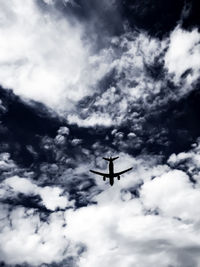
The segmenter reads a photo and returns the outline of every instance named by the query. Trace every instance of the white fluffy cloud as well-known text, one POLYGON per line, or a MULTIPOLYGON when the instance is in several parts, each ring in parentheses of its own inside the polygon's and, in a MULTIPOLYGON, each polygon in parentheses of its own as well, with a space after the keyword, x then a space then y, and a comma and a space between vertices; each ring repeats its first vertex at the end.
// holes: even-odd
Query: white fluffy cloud
MULTIPOLYGON (((79 267, 101 266, 103 261, 104 266, 140 266, 145 267, 157 264, 162 267, 173 266, 198 266, 200 262, 200 258, 197 252, 200 246, 200 234, 198 230, 200 219, 197 202, 198 204, 200 200, 200 193, 198 185, 194 186, 186 172, 179 170, 174 170, 166 165, 157 165, 155 161, 147 159, 132 159, 124 155, 120 168, 124 168, 124 162, 130 161, 135 167, 133 171, 123 176, 121 180, 112 187, 105 187, 104 191, 94 198, 98 204, 94 206, 85 207, 75 211, 70 210, 65 213, 67 224, 66 235, 72 242, 82 242, 87 246, 87 250, 80 258, 79 267), (132 191, 142 182, 143 184, 139 190, 140 197, 136 198, 132 191)), ((188 151, 188 157, 193 153, 188 151)), ((192 156, 189 160, 193 161, 192 156)))
POLYGON ((84 31, 82 26, 71 22, 56 11, 52 12, 48 11, 44 12, 38 7, 36 1, 31 0, 23 1, 8 0, 10 1, 0 1, 1 8, 0 13, 0 83, 5 87, 13 89, 16 94, 26 98, 42 102, 57 111, 67 111, 71 110, 76 102, 92 92, 93 87, 102 76, 108 71, 109 65, 108 66, 109 58, 101 60, 101 56, 93 56, 91 52, 91 48, 84 39, 84 31))
MULTIPOLYGON (((146 266, 158 264, 166 267, 170 265, 175 266, 186 266, 191 261, 198 259, 198 255, 189 251, 189 247, 199 247, 199 233, 195 225, 182 222, 170 216, 159 216, 148 214, 145 215, 145 211, 139 199, 132 199, 122 202, 115 194, 115 198, 110 197, 101 200, 98 205, 80 209, 74 213, 70 211, 67 213, 66 218, 68 225, 66 229, 66 236, 76 242, 82 242, 87 245, 88 250, 81 256, 79 266, 83 267, 88 266, 101 266, 103 261, 104 266, 123 266, 127 267, 132 266, 146 266), (186 254, 188 259, 185 264, 184 254, 186 254)), ((120 196, 119 192, 115 192, 120 196)), ((155 192, 152 189, 152 194, 155 192)))
POLYGON ((162 41, 162 42, 154 38, 150 38, 147 34, 134 32, 118 37, 110 38, 110 46, 108 49, 104 49, 103 54, 112 57, 112 63, 107 73, 108 74, 110 69, 115 69, 114 73, 112 77, 115 85, 106 85, 103 91, 99 88, 96 89, 97 95, 95 95, 93 101, 83 109, 77 112, 77 114, 69 115, 68 119, 70 123, 77 123, 78 125, 88 127, 98 125, 108 126, 121 124, 133 104, 141 101, 148 106, 149 104, 147 100, 148 97, 159 93, 165 81, 158 80, 158 81, 146 74, 146 65, 153 65, 156 59, 160 56, 159 62, 162 62, 162 54, 165 47, 166 49, 166 40, 162 41))
POLYGON ((103 126, 108 127, 114 124, 113 123, 111 116, 108 114, 99 113, 95 114, 93 112, 93 114, 89 116, 85 119, 81 119, 78 115, 79 114, 72 114, 68 115, 68 122, 70 123, 79 125, 81 127, 92 127, 98 125, 99 125, 103 126))
MULTIPOLYGON (((40 101, 60 114, 65 114, 70 123, 75 123, 81 126, 87 126, 102 125, 107 126, 120 124, 133 104, 142 101, 147 107, 151 104, 148 97, 157 96, 166 84, 166 80, 172 77, 173 81, 181 88, 177 92, 177 98, 192 90, 192 84, 199 78, 199 45, 200 35, 196 29, 190 32, 177 28, 171 33, 170 37, 161 41, 150 37, 145 33, 138 34, 134 32, 107 40, 108 46, 97 51, 93 49, 94 45, 85 33, 85 26, 56 11, 52 1, 47 1, 46 5, 51 7, 45 11, 40 8, 34 0, 21 1, 10 0, 6 1, 1 0, 0 21, 0 85, 13 89, 16 94, 24 98, 40 101), (164 79, 155 79, 146 74, 146 67, 154 64, 156 59, 161 65, 164 61, 166 71, 164 79), (92 104, 83 108, 75 108, 78 101, 97 92, 97 97, 92 104), (97 84, 115 68, 113 78, 116 82, 114 86, 106 85, 102 88, 97 84), (185 86, 182 86, 183 80, 180 76, 190 68, 191 72, 186 76, 185 86)), ((162 101, 157 98, 158 105, 162 101)))
MULTIPOLYGON (((186 171, 178 169, 179 155, 171 156, 169 161, 170 165, 159 165, 156 158, 142 157, 134 158, 121 153, 115 171, 131 166, 135 167, 132 171, 124 175, 111 187, 105 183, 98 176, 96 180, 101 193, 97 190, 91 199, 98 204, 85 206, 76 210, 71 209, 61 212, 54 212, 43 221, 39 218, 41 214, 35 210, 19 207, 9 211, 8 206, 1 205, 2 210, 0 223, 1 231, 0 237, 3 241, 0 250, 1 259, 10 264, 21 264, 25 261, 36 266, 42 263, 60 262, 68 257, 73 256, 78 260, 77 264, 81 267, 101 266, 103 261, 104 266, 128 267, 133 265, 145 267, 157 264, 162 267, 175 266, 198 266, 200 259, 197 252, 200 246, 200 234, 198 230, 200 219, 197 204, 200 200, 199 185, 191 182, 186 171), (80 243, 87 249, 80 255, 80 243), (139 194, 134 194, 136 189, 139 194)), ((1 184, 4 190, 15 192, 20 192, 27 195, 39 194, 43 200, 45 206, 49 205, 54 211, 53 203, 61 207, 64 200, 58 191, 47 187, 41 189, 28 180, 17 177, 8 178, 1 184)), ((198 144, 186 153, 187 165, 184 161, 185 168, 196 164, 194 155, 199 155, 198 144)), ((75 170, 77 175, 81 176, 83 172, 91 167, 89 162, 87 168, 84 164, 75 170)))
POLYGON ((0 248, 0 259, 9 264, 21 264, 25 262, 38 266, 42 263, 48 263, 60 261, 67 256, 73 256, 73 253, 70 253, 70 244, 63 234, 63 226, 65 223, 62 212, 56 212, 50 215, 47 222, 42 222, 39 216, 33 209, 26 209, 22 207, 19 207, 10 212, 8 207, 5 205, 1 205, 1 220, 0 224, 1 230, 0 237, 1 241, 0 248))
MULTIPOLYGON (((19 193, 23 194, 27 197, 39 195, 41 198, 41 204, 53 212, 45 214, 41 209, 41 211, 31 208, 25 208, 21 205, 23 204, 12 207, 6 204, 0 204, 0 238, 1 242, 0 249, 0 259, 8 264, 20 264, 27 263, 36 266, 45 263, 59 262, 69 257, 77 256, 79 246, 71 247, 70 241, 66 239, 63 228, 67 225, 62 211, 55 211, 57 208, 64 209, 73 207, 75 201, 69 201, 67 192, 64 194, 63 189, 56 187, 40 187, 33 183, 27 178, 21 178, 17 176, 13 176, 4 180, 0 185, 0 196, 1 200, 10 199, 15 199, 19 193), (45 218, 42 220, 42 215, 45 218)), ((18 197, 23 197, 22 195, 18 197)))
POLYGON ((29 180, 26 178, 21 178, 17 176, 16 176, 5 179, 3 183, 1 184, 0 191, 1 198, 5 197, 9 195, 12 196, 17 193, 22 193, 27 196, 40 195, 41 199, 42 199, 42 203, 47 209, 52 210, 56 210, 56 208, 64 209, 67 207, 72 207, 73 205, 73 201, 68 201, 68 194, 64 194, 63 189, 62 189, 58 187, 52 187, 48 186, 44 187, 40 187, 33 183, 29 180))
POLYGON ((193 187, 193 185, 189 179, 188 175, 184 172, 179 170, 174 170, 176 171, 171 171, 155 179, 144 184, 141 191, 142 198, 146 207, 155 211, 158 207, 158 210, 165 215, 172 217, 177 217, 184 220, 193 221, 200 219, 198 205, 196 205, 200 200, 200 192, 197 188, 193 187))
POLYGON ((187 31, 178 27, 170 34, 170 39, 169 48, 165 56, 165 65, 170 73, 174 75, 173 79, 176 84, 180 84, 181 80, 181 75, 185 73, 188 69, 190 72, 186 78, 186 86, 185 90, 188 90, 188 86, 191 86, 193 82, 194 82, 199 78, 200 70, 200 64, 199 60, 200 56, 200 34, 196 28, 191 31, 187 31))
POLYGON ((139 33, 132 32, 119 37, 112 38, 110 41, 110 46, 107 50, 107 55, 113 56, 112 67, 115 71, 112 77, 114 82, 105 87, 103 92, 96 87, 97 95, 94 96, 93 100, 82 109, 78 110, 76 114, 71 114, 67 117, 70 123, 76 123, 81 126, 85 127, 99 125, 108 126, 121 124, 125 120, 135 115, 129 112, 133 106, 142 103, 143 108, 147 111, 166 104, 171 99, 179 100, 188 93, 195 89, 195 84, 198 80, 200 72, 200 65, 199 61, 200 55, 199 48, 200 34, 196 28, 191 31, 187 31, 177 27, 171 32, 170 36, 162 40, 148 36, 145 32, 139 33), (169 80, 174 87, 173 92, 169 87, 169 80))

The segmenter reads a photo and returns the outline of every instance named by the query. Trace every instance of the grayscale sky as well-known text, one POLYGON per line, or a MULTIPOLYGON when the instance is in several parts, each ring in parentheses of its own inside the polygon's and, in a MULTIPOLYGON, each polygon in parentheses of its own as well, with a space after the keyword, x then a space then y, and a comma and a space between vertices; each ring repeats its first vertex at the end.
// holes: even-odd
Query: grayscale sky
POLYGON ((167 0, 100 0, 0 0, 0 183, 0 267, 147 267, 151 266, 166 267, 200 267, 200 61, 200 7, 197 0, 167 0), (112 187, 99 176, 89 172, 90 169, 106 172, 108 165, 101 157, 120 156, 115 162, 115 170, 119 171, 132 167, 131 171, 122 175, 120 181, 116 180, 112 187))

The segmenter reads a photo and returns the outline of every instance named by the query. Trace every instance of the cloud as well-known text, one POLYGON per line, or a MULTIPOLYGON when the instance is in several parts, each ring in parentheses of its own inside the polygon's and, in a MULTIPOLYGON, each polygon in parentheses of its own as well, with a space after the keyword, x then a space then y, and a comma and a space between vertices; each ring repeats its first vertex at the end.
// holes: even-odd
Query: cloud
POLYGON ((169 158, 168 160, 168 164, 173 168, 174 168, 185 171, 186 172, 190 179, 194 184, 199 184, 200 180, 199 181, 200 175, 199 177, 200 171, 200 147, 200 143, 198 138, 197 141, 197 142, 192 145, 192 149, 186 152, 182 152, 178 154, 173 153, 169 158))
POLYGON ((112 120, 108 114, 104 114, 92 113, 94 114, 87 116, 89 117, 85 119, 81 119, 78 115, 68 115, 68 122, 71 124, 76 124, 80 126, 78 127, 93 127, 97 125, 108 127, 112 125, 113 124, 112 120))
POLYGON ((120 36, 110 38, 110 46, 107 53, 113 56, 112 66, 113 70, 109 75, 107 72, 107 79, 103 84, 103 88, 97 88, 93 98, 85 98, 85 102, 81 102, 77 107, 76 114, 72 114, 68 115, 68 121, 84 127, 90 127, 98 125, 109 127, 114 125, 117 126, 133 121, 136 126, 146 119, 145 117, 152 113, 155 109, 165 110, 167 105, 174 101, 179 101, 187 94, 196 89, 196 85, 198 81, 200 67, 198 59, 199 57, 199 41, 200 36, 196 28, 191 31, 183 30, 178 26, 169 35, 161 40, 150 36, 145 32, 128 32, 120 36))
POLYGON ((174 170, 162 175, 162 176, 155 179, 146 183, 146 184, 142 186, 141 195, 143 199, 145 206, 150 209, 155 210, 158 208, 159 211, 165 215, 172 217, 177 217, 182 220, 195 221, 199 221, 199 213, 198 208, 196 205, 200 200, 200 193, 197 188, 195 189, 189 178, 187 174, 182 171, 178 170, 174 170))
MULTIPOLYGON (((43 263, 49 264, 53 262, 60 263, 70 257, 74 257, 76 264, 81 267, 88 266, 101 266, 103 257, 104 266, 123 266, 127 267, 132 265, 145 267, 151 264, 158 264, 163 267, 172 266, 182 266, 187 267, 189 263, 193 261, 193 266, 198 266, 199 259, 197 252, 200 246, 198 228, 199 223, 198 204, 200 196, 198 183, 194 186, 186 171, 178 169, 178 160, 171 156, 168 164, 159 164, 159 157, 142 156, 135 158, 121 152, 116 168, 116 172, 133 165, 133 171, 123 175, 120 181, 116 182, 113 187, 109 187, 98 177, 96 178, 97 188, 89 193, 87 205, 61 211, 55 211, 56 207, 62 208, 67 199, 57 187, 40 187, 29 180, 17 177, 9 177, 0 185, 9 197, 8 190, 12 190, 10 196, 20 192, 27 195, 39 194, 45 206, 53 211, 42 219, 42 210, 27 208, 16 206, 10 211, 7 205, 1 205, 1 224, 2 230, 0 235, 3 242, 0 249, 1 259, 8 264, 21 264, 25 262, 36 266, 43 263), (23 242, 26 242, 26 248, 22 249, 23 242), (13 249, 17 246, 17 250, 13 249)), ((73 173, 86 183, 83 175, 90 167, 90 162, 77 165, 73 173)), ((177 154, 177 158, 190 159, 189 167, 195 162, 194 154, 199 155, 198 145, 194 145, 190 151, 184 153, 189 155, 182 157, 177 154)), ((72 188, 70 184, 70 180, 65 185, 68 191, 72 188)), ((80 183, 80 192, 86 185, 80 183)), ((97 166, 103 161, 97 158, 97 166)), ((66 178, 67 173, 62 176, 66 178)))
POLYGON ((13 172, 17 167, 13 161, 13 160, 10 159, 10 154, 5 152, 6 153, 1 153, 0 156, 0 170, 3 172, 7 172, 11 171, 13 172))
POLYGON ((99 125, 107 127, 114 125, 119 125, 127 119, 126 116, 130 116, 129 111, 136 105, 143 102, 143 106, 149 106, 147 99, 159 94, 165 81, 157 80, 146 73, 146 65, 162 64, 162 54, 165 47, 166 49, 166 41, 161 42, 155 38, 151 38, 145 33, 130 32, 119 37, 110 38, 110 47, 104 50, 104 54, 110 55, 112 58, 112 72, 107 72, 104 78, 105 82, 102 78, 102 89, 99 85, 92 99, 87 97, 84 102, 77 106, 76 114, 72 114, 68 115, 68 121, 71 123, 76 123, 81 126, 88 127, 99 125))
MULTIPOLYGON (((24 162, 29 151, 33 158, 25 170, 17 166, 8 153, 0 154, 1 181, 0 186, 1 203, 0 208, 0 259, 6 264, 33 265, 37 266, 45 264, 87 267, 110 266, 135 266, 144 267, 157 265, 161 267, 178 266, 198 266, 200 262, 199 255, 200 246, 198 204, 200 200, 199 185, 200 177, 199 158, 200 152, 198 139, 189 151, 173 146, 173 154, 168 158, 170 142, 177 142, 178 132, 182 137, 185 129, 181 119, 177 119, 180 114, 191 110, 189 105, 186 110, 181 98, 194 89, 199 76, 199 64, 196 60, 199 56, 199 32, 195 29, 186 31, 178 27, 162 40, 151 36, 145 31, 140 32, 126 28, 127 32, 114 37, 110 28, 105 36, 98 26, 97 38, 91 30, 100 18, 94 21, 89 9, 82 15, 82 20, 72 19, 77 10, 84 10, 82 2, 79 6, 76 1, 65 1, 65 6, 74 10, 74 14, 67 13, 62 1, 48 1, 42 6, 31 0, 26 2, 10 0, 6 3, 0 1, 2 8, 0 23, 0 82, 5 87, 9 87, 32 106, 29 110, 18 105, 10 112, 15 103, 13 94, 1 103, 2 123, 10 137, 13 155, 26 154, 19 159, 24 162), (87 171, 92 168, 104 170, 108 167, 101 157, 112 154, 120 156, 115 171, 133 167, 132 171, 125 174, 111 187, 99 177, 87 171), (64 115, 69 124, 55 120, 42 120, 42 112, 40 118, 35 119, 35 114, 44 107, 28 100, 40 101, 60 114, 64 115), (84 27, 95 21, 89 30, 84 27), (63 13, 58 7, 59 2, 63 8, 63 13), (96 44, 93 40, 104 40, 96 44), (180 39, 182 46, 177 50, 180 39), (88 16, 88 24, 83 18, 88 16), (166 146, 166 151, 162 151, 162 146, 166 146), (22 153, 16 152, 20 146, 22 153), (32 116, 33 105, 36 111, 32 116)), ((116 1, 107 4, 103 1, 100 5, 100 10, 112 9, 116 1)), ((103 12, 102 17, 110 12, 103 12)), ((99 5, 95 2, 94 9, 99 5)), ((92 14, 99 13, 98 9, 92 14)))
POLYGON ((73 110, 74 104, 85 96, 91 94, 93 88, 109 68, 108 62, 105 58, 101 61, 101 56, 93 56, 91 47, 85 40, 83 26, 77 23, 73 23, 56 10, 43 12, 39 7, 35 1, 30 0, 25 3, 21 1, 10 0, 6 2, 1 1, 0 50, 0 63, 1 67, 0 76, 0 82, 3 87, 12 89, 18 95, 25 98, 35 100, 43 103, 57 112, 73 110))
POLYGON ((50 186, 40 187, 38 186, 26 178, 21 178, 17 176, 16 176, 5 179, 4 181, 1 185, 1 198, 5 198, 9 196, 12 198, 16 194, 22 193, 23 194, 28 196, 39 195, 41 198, 41 204, 45 206, 48 210, 52 210, 53 211, 59 208, 60 209, 64 209, 68 207, 73 207, 73 201, 69 201, 68 199, 68 195, 66 192, 64 195, 63 189, 62 189, 58 187, 48 187, 50 186))
MULTIPOLYGON (((73 212, 72 210, 66 211, 65 216, 68 226, 65 230, 68 237, 71 241, 84 243, 87 247, 87 251, 81 255, 79 266, 99 266, 103 263, 99 259, 103 257, 104 266, 109 266, 113 265, 118 266, 149 266, 149 264, 158 264, 163 267, 172 266, 188 266, 192 262, 193 266, 198 266, 199 262, 198 252, 200 247, 198 230, 199 220, 198 204, 200 196, 199 186, 194 186, 186 172, 177 169, 173 170, 168 165, 160 165, 155 161, 150 163, 149 158, 136 158, 134 164, 134 170, 126 175, 117 183, 112 188, 108 187, 94 198, 98 204, 94 206, 84 207, 73 212), (135 195, 134 190, 136 187, 139 192, 139 197, 135 195)), ((127 163, 128 158, 124 154, 124 159, 118 168, 124 168, 127 163)), ((133 163, 133 158, 128 160, 133 163)), ((189 155, 194 152, 188 152, 189 155)))
POLYGON ((192 31, 188 31, 184 30, 178 27, 170 34, 170 41, 168 50, 165 56, 165 66, 168 70, 169 73, 173 75, 173 80, 177 85, 182 81, 181 76, 185 75, 185 86, 184 90, 189 90, 193 83, 199 78, 200 70, 200 65, 199 61, 200 53, 200 35, 197 29, 193 29, 192 31))
POLYGON ((20 1, 9 0, 10 2, 2 3, 2 16, 0 31, 1 35, 0 44, 0 62, 1 66, 0 77, 0 82, 4 87, 13 89, 14 93, 28 100, 35 100, 43 103, 61 115, 65 115, 70 124, 77 124, 84 127, 89 127, 101 125, 107 127, 114 125, 119 125, 129 117, 132 109, 139 105, 148 110, 166 104, 169 99, 174 98, 179 99, 189 91, 194 89, 193 83, 197 81, 199 73, 198 59, 199 55, 198 48, 199 35, 197 30, 187 31, 177 27, 171 32, 170 36, 160 40, 142 31, 138 32, 129 30, 125 33, 114 37, 106 35, 106 44, 102 43, 98 49, 92 38, 93 34, 101 35, 101 31, 95 33, 91 29, 91 37, 86 28, 87 22, 81 24, 78 18, 72 20, 75 13, 67 15, 59 10, 57 2, 47 3, 42 8, 31 0, 25 4, 20 1), (169 81, 174 81, 174 94, 168 86, 169 81), (182 48, 177 51, 177 46, 182 48))
POLYGON ((0 259, 8 264, 21 264, 25 263, 37 266, 43 263, 60 262, 62 259, 75 256, 75 251, 79 249, 74 246, 73 251, 70 243, 63 234, 63 228, 65 225, 65 220, 63 217, 62 212, 55 212, 48 217, 48 221, 41 221, 39 213, 36 213, 34 209, 26 209, 22 207, 18 207, 10 212, 9 207, 1 205, 1 231, 0 236, 1 240, 0 251, 0 259))

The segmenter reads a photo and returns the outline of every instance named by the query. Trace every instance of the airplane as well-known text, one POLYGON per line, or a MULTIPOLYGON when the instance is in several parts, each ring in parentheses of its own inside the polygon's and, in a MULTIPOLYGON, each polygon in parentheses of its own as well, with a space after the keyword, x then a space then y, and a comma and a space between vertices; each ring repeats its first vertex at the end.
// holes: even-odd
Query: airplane
POLYGON ((114 183, 114 178, 117 177, 119 181, 120 179, 120 175, 132 169, 133 168, 130 168, 120 172, 114 173, 114 170, 113 161, 119 158, 120 157, 111 158, 113 157, 107 158, 105 158, 103 157, 104 160, 109 161, 109 173, 103 173, 91 170, 90 171, 90 172, 103 176, 103 179, 105 182, 106 178, 109 178, 111 187, 114 183))

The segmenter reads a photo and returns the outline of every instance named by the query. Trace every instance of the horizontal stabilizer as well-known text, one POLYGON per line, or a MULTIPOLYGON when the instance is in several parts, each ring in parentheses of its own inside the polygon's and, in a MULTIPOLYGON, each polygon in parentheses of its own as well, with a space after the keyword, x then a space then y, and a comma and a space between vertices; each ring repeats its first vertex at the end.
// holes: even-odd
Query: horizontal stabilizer
POLYGON ((109 161, 113 161, 119 158, 119 157, 112 158, 111 156, 111 158, 107 158, 103 157, 103 159, 109 161))

